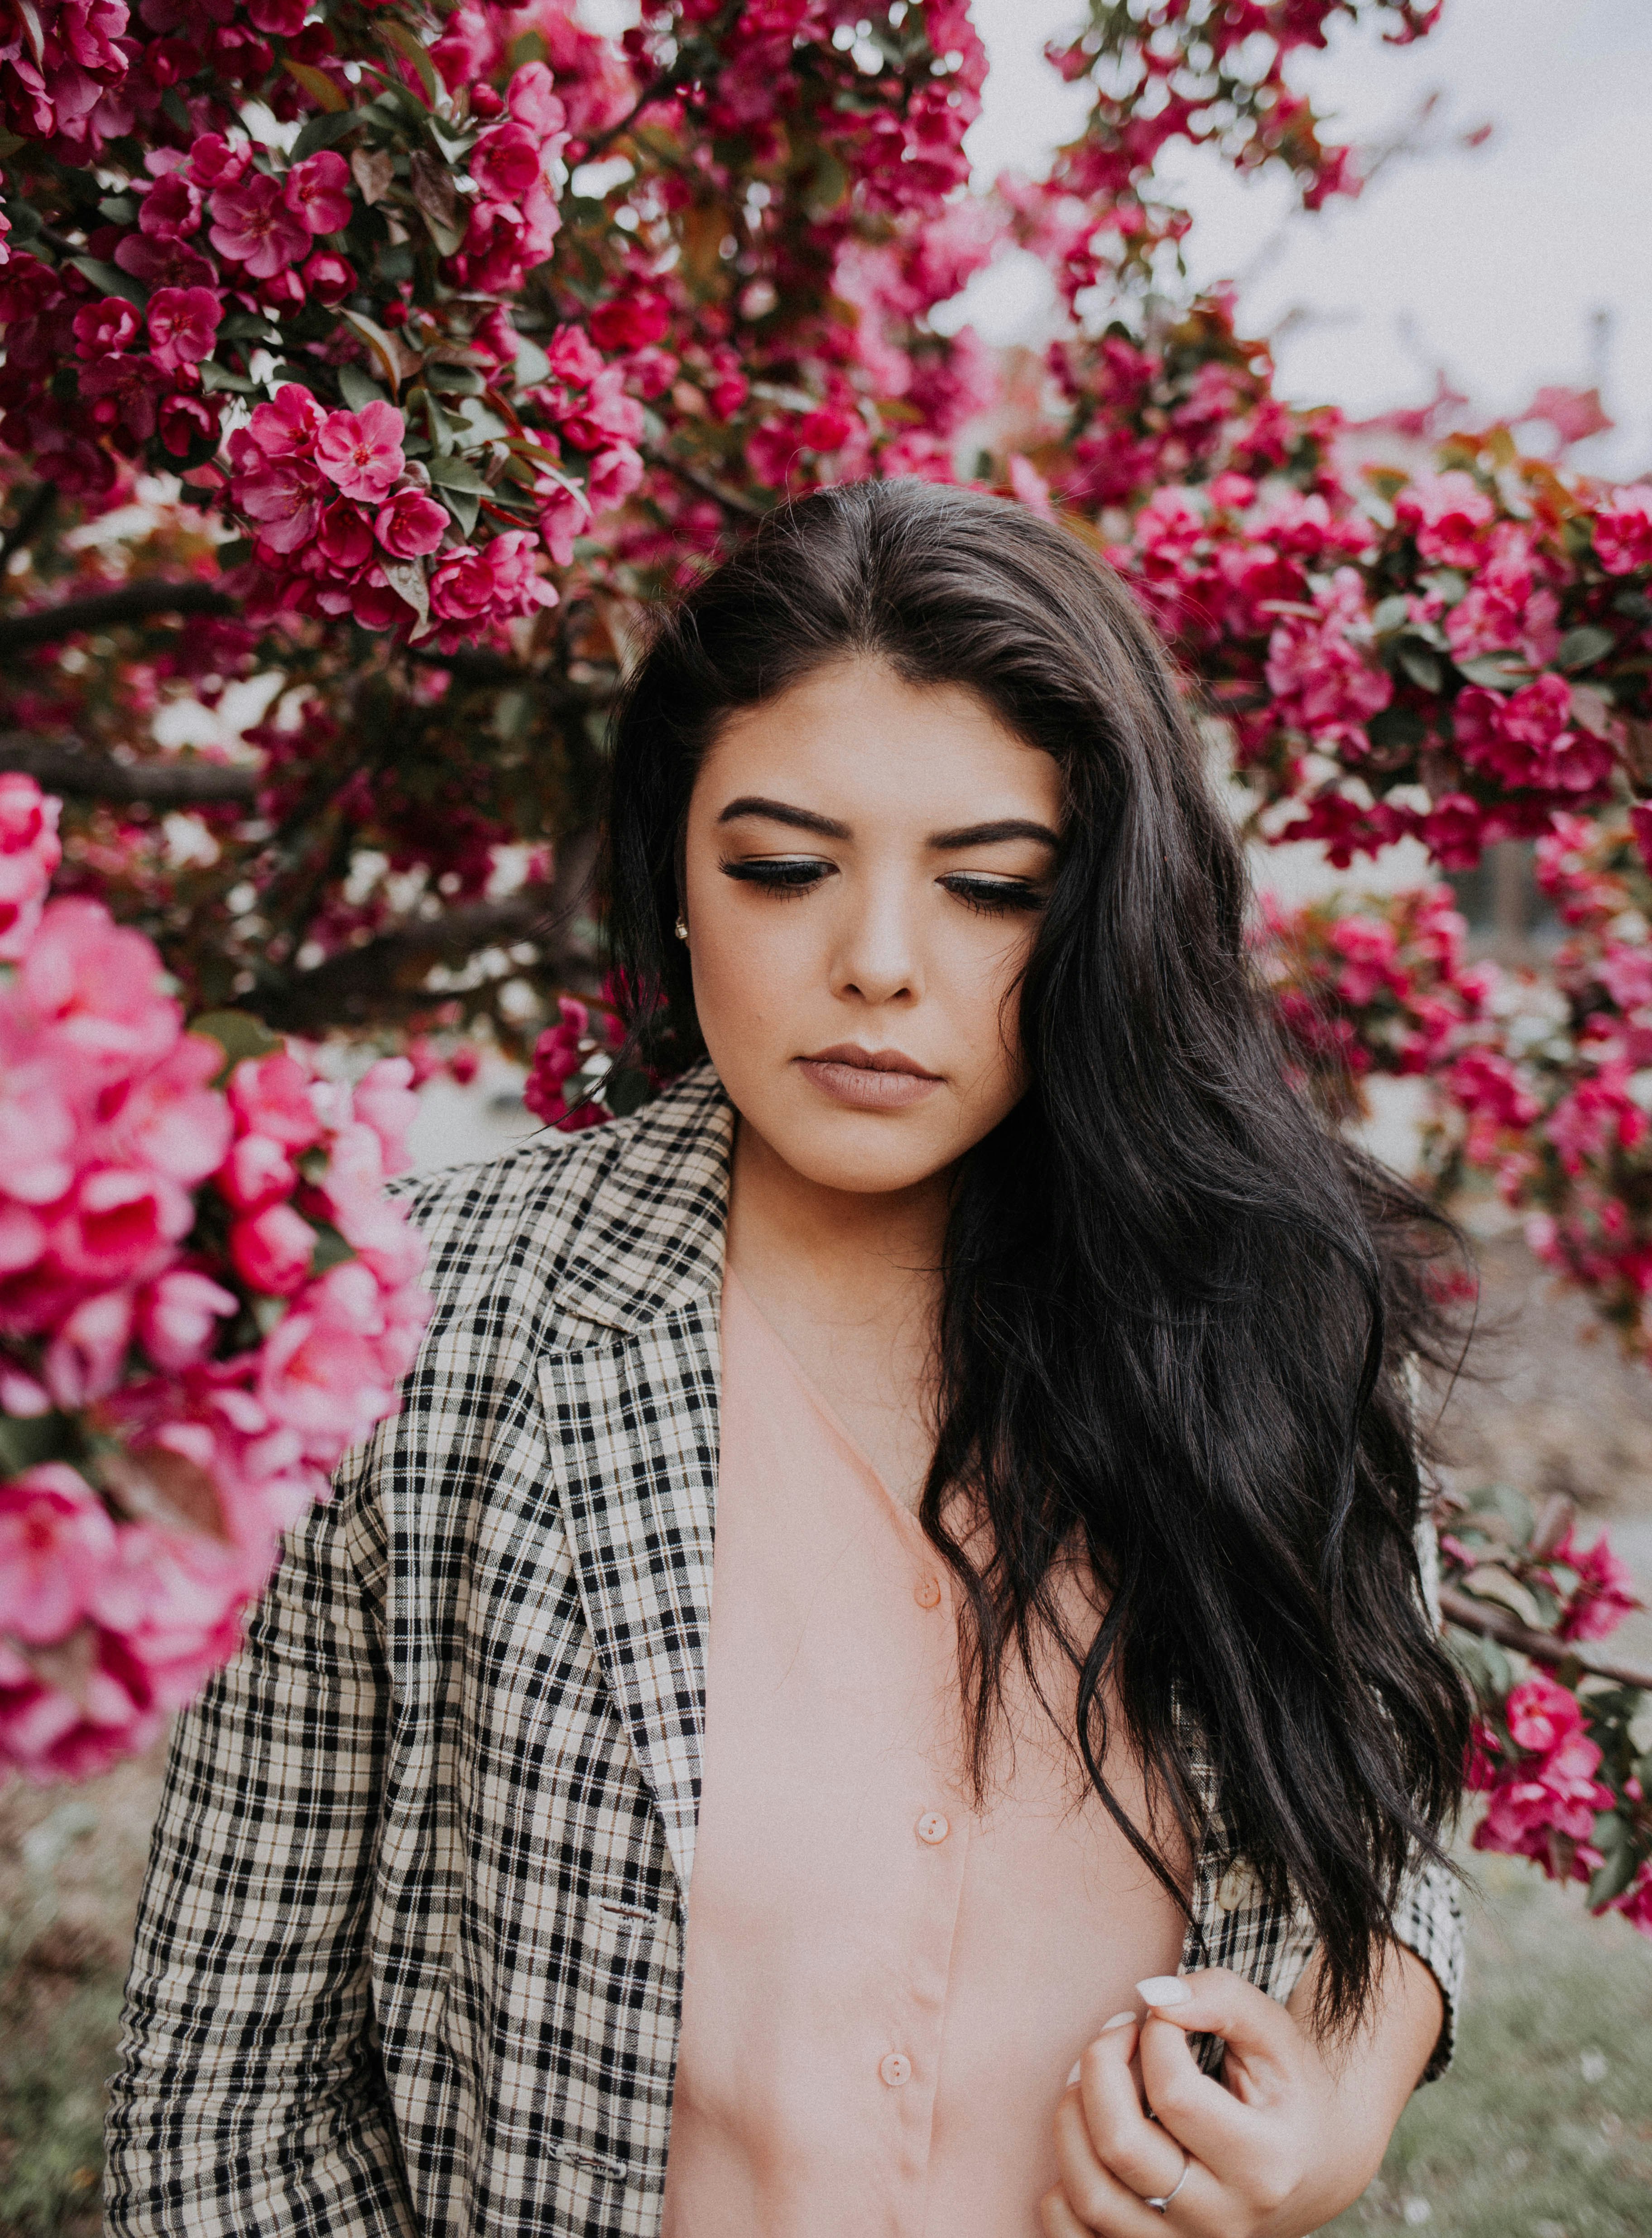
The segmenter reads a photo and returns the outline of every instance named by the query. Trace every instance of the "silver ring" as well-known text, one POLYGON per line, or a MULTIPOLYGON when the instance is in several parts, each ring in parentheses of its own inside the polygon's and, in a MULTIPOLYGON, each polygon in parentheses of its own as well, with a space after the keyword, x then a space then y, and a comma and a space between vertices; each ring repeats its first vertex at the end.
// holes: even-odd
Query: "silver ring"
POLYGON ((1166 2214, 1169 2207, 1185 2184, 1191 2168, 1191 2155, 1184 2146, 1184 2166, 1175 2185, 1164 2195, 1144 2197, 1143 2203, 1162 2215, 1166 2214))

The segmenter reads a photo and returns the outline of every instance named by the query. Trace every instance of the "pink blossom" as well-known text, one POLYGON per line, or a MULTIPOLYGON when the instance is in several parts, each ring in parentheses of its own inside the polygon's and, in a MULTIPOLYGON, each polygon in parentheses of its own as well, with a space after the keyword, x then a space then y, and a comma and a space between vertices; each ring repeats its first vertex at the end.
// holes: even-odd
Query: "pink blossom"
POLYGON ((188 161, 190 176, 208 194, 218 189, 235 186, 244 175, 251 159, 251 146, 238 136, 230 140, 215 132, 197 136, 191 144, 188 161))
POLYGON ((347 496, 374 505, 387 497, 403 471, 405 461, 401 445, 405 425, 401 414, 387 403, 374 401, 358 412, 335 411, 328 414, 315 442, 315 457, 321 472, 347 496))
POLYGON ((273 1296, 289 1296, 301 1287, 308 1274, 316 1241, 316 1232, 288 1203, 273 1203, 259 1213, 235 1220, 229 1231, 229 1255, 237 1271, 251 1288, 273 1296))
POLYGON ((145 1352, 157 1367, 175 1371, 192 1365, 210 1352, 219 1321, 238 1311, 235 1296, 205 1275, 188 1268, 172 1268, 144 1289, 137 1301, 136 1333, 145 1352))
POLYGON ((235 1142, 217 1176, 219 1188, 229 1203, 238 1211, 250 1214, 291 1195, 299 1176, 284 1145, 268 1136, 254 1133, 243 1136, 235 1142))
POLYGON ((102 905, 77 897, 49 902, 37 932, 20 966, 15 988, 38 1017, 56 1027, 64 1048, 96 1069, 134 1069, 159 1061, 175 1040, 181 1019, 177 1004, 159 991, 162 968, 155 950, 139 932, 116 926, 102 905))
POLYGON ((294 1432, 305 1453, 326 1467, 391 1409, 393 1378, 387 1375, 369 1336, 356 1329, 320 1282, 290 1311, 264 1347, 260 1364, 257 1395, 273 1420, 294 1432))
POLYGON ((50 1644, 66 1636, 82 1619, 95 1595, 114 1547, 115 1531, 101 1502, 75 1470, 59 1462, 34 1467, 0 1487, 0 1632, 32 1644, 50 1644))
POLYGON ((273 401, 258 406, 252 414, 248 428, 254 445, 266 458, 281 458, 291 455, 310 456, 327 415, 308 390, 295 382, 281 385, 273 401))
POLYGON ((1643 483, 1618 490, 1596 516, 1595 523, 1595 545, 1601 566, 1609 574, 1620 575, 1652 566, 1652 483, 1643 483))
POLYGON ((298 216, 311 235, 340 231, 348 225, 354 207, 349 186, 350 174, 344 158, 334 150, 326 149, 305 158, 289 170, 285 182, 284 197, 287 209, 298 216))
POLYGON ((293 455, 269 459, 260 472, 235 478, 231 495, 241 510, 257 526, 261 541, 275 553, 295 552, 313 539, 320 523, 324 487, 314 467, 307 460, 293 455))
POLYGON ((125 350, 138 332, 138 315, 131 305, 121 298, 110 296, 84 306, 75 314, 73 324, 77 355, 88 359, 125 350))
POLYGON ((541 182, 542 162, 538 137, 525 125, 513 121, 498 125, 483 134, 470 154, 469 171, 486 198, 502 202, 513 202, 530 193, 541 182))
POLYGON ((89 1282, 114 1284, 142 1279, 169 1256, 169 1248, 188 1232, 193 1215, 188 1195, 166 1175, 116 1167, 102 1167, 84 1174, 49 1225, 49 1247, 53 1261, 68 1276, 89 1282))
POLYGON ((589 529, 593 510, 585 493, 560 476, 543 471, 533 484, 541 535, 555 565, 567 566, 572 563, 574 539, 589 529))
POLYGON ((556 329, 545 348, 552 377, 573 387, 585 387, 604 370, 605 361, 592 345, 585 328, 566 324, 556 329))
POLYGON ((348 259, 332 250, 317 250, 304 262, 301 276, 305 292, 322 304, 331 308, 341 302, 356 291, 359 276, 348 259))
POLYGON ((85 1297, 59 1325, 47 1347, 43 1365, 44 1381, 55 1405, 64 1411, 76 1411, 111 1391, 119 1381, 133 1328, 133 1297, 128 1289, 109 1289, 85 1297))
POLYGON ((380 1143, 384 1174, 393 1175, 405 1169, 409 1162, 405 1134, 417 1116, 420 1100, 412 1088, 413 1065, 406 1057, 379 1059, 354 1086, 353 1102, 355 1116, 373 1129, 380 1143))
POLYGON ((309 1092, 309 1080, 303 1068, 291 1056, 283 1053, 242 1060, 234 1068, 228 1087, 228 1098, 239 1125, 247 1131, 264 1135, 293 1153, 307 1149, 320 1141, 323 1131, 309 1092))
POLYGON ((162 242, 172 242, 197 230, 201 221, 202 200, 200 189, 183 172, 175 170, 157 179, 144 197, 138 214, 141 231, 162 242))
POLYGON ((1480 532, 1495 518, 1495 505, 1467 472, 1454 469, 1436 476, 1420 478, 1398 493, 1394 501, 1395 518, 1415 535, 1419 553, 1425 560, 1452 566, 1473 567, 1481 557, 1480 532))
POLYGON ((374 518, 373 533, 381 546, 395 558, 406 559, 425 555, 437 549, 446 533, 450 519, 443 507, 422 490, 409 488, 399 491, 380 507, 374 518))
POLYGON ((529 129, 541 142, 564 131, 567 119, 562 101, 554 94, 552 73, 543 62, 532 61, 523 64, 514 73, 506 89, 506 104, 511 117, 529 129))
POLYGON ((242 266, 254 278, 265 279, 279 274, 307 252, 311 235, 307 228, 286 202, 281 183, 266 173, 253 171, 235 185, 219 187, 210 196, 212 220, 209 238, 221 255, 242 266))
POLYGON ((146 312, 151 349, 156 362, 169 370, 199 362, 212 354, 221 314, 221 301, 210 288, 195 288, 187 289, 162 288, 151 296, 146 312))
POLYGON ((644 474, 644 461, 639 453, 630 444, 616 444, 597 453, 588 463, 585 498, 592 513, 605 512, 624 501, 640 486, 644 474))
POLYGON ((1628 1615, 1642 1605, 1634 1590, 1634 1577, 1625 1564, 1614 1553, 1603 1532, 1587 1551, 1577 1548, 1570 1525, 1563 1540, 1553 1551, 1551 1560, 1573 1569, 1579 1580, 1556 1628, 1562 1639, 1582 1640, 1606 1638, 1628 1615))
POLYGON ((61 844, 56 835, 61 801, 43 796, 34 779, 20 772, 0 772, 0 962, 17 962, 34 937, 43 910, 50 877, 61 858, 61 844))
POLYGON ((578 1071, 584 1060, 581 1044, 590 1034, 591 1018, 587 1007, 572 997, 559 997, 558 1023, 543 1030, 535 1043, 523 1096, 527 1109, 548 1125, 557 1125, 567 1119, 569 1109, 564 1094, 566 1081, 578 1071))
POLYGON ((366 567, 373 557, 374 546, 371 528, 360 510, 347 500, 339 500, 327 506, 314 544, 319 573, 327 570, 340 576, 351 576, 366 567))

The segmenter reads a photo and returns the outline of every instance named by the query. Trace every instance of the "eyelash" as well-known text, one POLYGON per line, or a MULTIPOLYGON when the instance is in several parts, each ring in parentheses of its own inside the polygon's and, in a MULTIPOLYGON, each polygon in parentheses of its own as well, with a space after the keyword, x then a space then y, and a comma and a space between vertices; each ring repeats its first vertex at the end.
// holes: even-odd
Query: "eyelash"
MULTIPOLYGON (((779 898, 800 897, 831 875, 831 867, 816 858, 798 857, 726 860, 720 866, 724 875, 738 881, 757 885, 779 898)), ((1019 880, 991 879, 956 873, 938 883, 976 913, 993 916, 1035 910, 1043 907, 1045 899, 1033 885, 1019 880)))

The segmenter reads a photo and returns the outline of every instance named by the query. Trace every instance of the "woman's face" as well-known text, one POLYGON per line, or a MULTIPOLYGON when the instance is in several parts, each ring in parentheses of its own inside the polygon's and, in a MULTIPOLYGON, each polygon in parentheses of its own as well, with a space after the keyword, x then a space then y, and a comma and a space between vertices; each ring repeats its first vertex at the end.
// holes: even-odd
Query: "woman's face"
POLYGON ((1063 788, 1055 762, 1014 736, 974 694, 955 687, 913 689, 882 663, 855 659, 824 668, 777 699, 731 718, 703 762, 691 797, 685 841, 684 905, 698 1017, 712 1061, 741 1117, 796 1172, 818 1185, 862 1193, 905 1189, 948 1168, 1011 1109, 1022 1091, 1014 991, 1054 870, 1063 788))

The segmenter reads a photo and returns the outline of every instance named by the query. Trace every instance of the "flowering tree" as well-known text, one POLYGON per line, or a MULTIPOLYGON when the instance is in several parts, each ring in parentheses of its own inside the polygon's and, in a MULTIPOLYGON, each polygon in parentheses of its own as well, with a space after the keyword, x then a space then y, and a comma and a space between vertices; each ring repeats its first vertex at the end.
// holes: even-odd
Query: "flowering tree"
MULTIPOLYGON (((1309 1087, 1342 1119, 1382 1072, 1429 1083, 1437 1178, 1481 1169, 1537 1222, 1533 1241, 1641 1349, 1652 1257, 1644 1083, 1652 1078, 1648 696, 1652 487, 1609 488, 1518 453, 1507 430, 1451 437, 1431 471, 1357 470, 1339 414, 1288 407, 1223 298, 1175 304, 1185 217, 1155 188, 1154 163, 1178 139, 1291 173, 1310 208, 1360 186, 1359 153, 1330 142, 1292 83, 1293 58, 1358 22, 1407 43, 1440 13, 1420 0, 1100 0, 1050 61, 1092 94, 1086 126, 1042 178, 971 191, 963 148, 987 66, 962 0, 647 0, 622 36, 597 35, 561 0, 14 0, 0 44, 0 1758, 50 1773, 89 1770, 141 1741, 233 1643, 236 1613, 340 1450, 385 1411, 420 1324, 415 1248, 382 1194, 417 1079, 488 1040, 531 1061, 528 1107, 548 1123, 590 1125, 649 1091, 615 1067, 617 1009, 592 949, 587 897, 605 712, 645 604, 790 492, 867 474, 968 475, 1070 522, 1132 580, 1222 731, 1263 837, 1318 838, 1339 865, 1411 838, 1450 871, 1501 837, 1536 836, 1572 935, 1543 983, 1468 970, 1445 891, 1269 915, 1258 940, 1309 1087), (935 311, 1009 244, 1047 262, 1067 318, 1043 364, 1000 358, 935 311)), ((1452 1520, 1445 1600, 1482 1697, 1483 1845, 1514 1848, 1652 1928, 1648 1824, 1629 1735, 1641 1674, 1602 1663, 1597 1644, 1627 1598, 1609 1550, 1491 1509, 1452 1520)))

